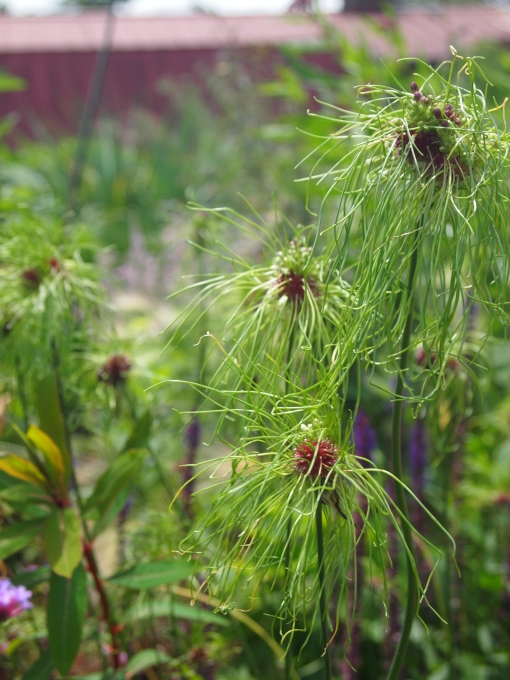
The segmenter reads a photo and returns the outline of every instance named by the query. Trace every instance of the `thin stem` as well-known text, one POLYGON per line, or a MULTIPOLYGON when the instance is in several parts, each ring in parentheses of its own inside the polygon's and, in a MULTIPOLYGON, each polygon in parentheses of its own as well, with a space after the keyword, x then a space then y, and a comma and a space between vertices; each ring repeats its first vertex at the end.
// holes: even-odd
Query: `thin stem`
POLYGON ((413 539, 405 493, 402 485, 403 479, 402 452, 402 435, 404 392, 405 387, 404 378, 408 365, 414 307, 413 303, 414 295, 413 291, 418 259, 418 238, 421 228, 422 220, 420 220, 414 235, 407 285, 407 301, 409 308, 402 338, 392 423, 392 461, 393 473, 399 482, 395 484, 396 503, 402 518, 402 531, 406 545, 407 591, 407 602, 401 634, 391 665, 388 675, 387 680, 398 680, 407 649, 411 628, 417 612, 418 600, 418 593, 413 566, 414 554, 413 539))
POLYGON ((56 377, 58 394, 61 410, 64 417, 64 434, 69 455, 70 461, 70 473, 71 483, 75 494, 84 536, 84 554, 89 570, 92 575, 101 603, 103 613, 103 617, 107 624, 110 632, 112 649, 111 654, 111 663, 114 670, 116 670, 120 667, 119 658, 119 649, 117 643, 117 636, 118 628, 112 616, 108 598, 104 586, 103 582, 99 575, 98 565, 93 551, 92 542, 92 538, 84 516, 84 504, 79 485, 74 468, 70 434, 67 425, 59 371, 58 368, 58 356, 55 356, 55 373, 56 377))
POLYGON ((323 527, 322 522, 322 501, 317 502, 316 517, 317 552, 318 560, 318 570, 320 593, 320 612, 322 635, 322 642, 324 646, 324 676, 325 680, 331 680, 331 658, 329 646, 328 615, 328 608, 326 599, 325 584, 324 557, 323 527))
POLYGON ((118 629, 112 617, 108 599, 103 582, 99 575, 97 563, 90 543, 85 542, 84 547, 84 555, 90 572, 92 576, 100 599, 103 612, 103 617, 108 626, 111 639, 111 657, 112 667, 116 670, 120 667, 119 658, 119 650, 117 642, 117 635, 118 629))
POLYGON ((107 67, 111 50, 114 22, 113 7, 115 0, 109 0, 107 11, 103 41, 102 47, 97 55, 91 80, 81 117, 78 132, 78 144, 69 183, 69 195, 71 206, 74 206, 77 192, 80 186, 88 144, 92 131, 94 119, 100 100, 107 67))
MULTIPOLYGON (((285 551, 284 558, 285 577, 286 579, 291 566, 290 563, 291 559, 290 550, 290 544, 291 522, 290 517, 287 522, 286 535, 287 543, 285 551)), ((292 659, 291 648, 292 636, 291 638, 291 642, 286 650, 285 657, 284 680, 290 680, 292 673, 292 659)))

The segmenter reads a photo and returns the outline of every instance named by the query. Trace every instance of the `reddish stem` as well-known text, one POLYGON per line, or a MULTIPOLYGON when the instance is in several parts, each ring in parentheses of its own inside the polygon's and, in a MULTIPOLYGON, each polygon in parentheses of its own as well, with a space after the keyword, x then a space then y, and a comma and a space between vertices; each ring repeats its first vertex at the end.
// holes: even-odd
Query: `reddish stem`
POLYGON ((84 553, 90 573, 92 574, 97 591, 99 595, 103 612, 103 618, 108 626, 111 638, 111 663, 114 670, 118 670, 120 666, 119 659, 119 649, 117 643, 117 635, 118 629, 112 617, 109 603, 103 582, 99 575, 97 563, 93 551, 92 546, 89 542, 84 542, 84 553))

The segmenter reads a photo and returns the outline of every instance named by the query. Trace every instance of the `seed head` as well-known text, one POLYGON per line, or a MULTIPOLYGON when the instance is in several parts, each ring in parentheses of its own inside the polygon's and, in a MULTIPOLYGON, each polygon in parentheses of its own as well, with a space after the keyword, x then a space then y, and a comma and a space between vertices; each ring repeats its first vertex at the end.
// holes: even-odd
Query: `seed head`
POLYGON ((106 383, 115 387, 119 384, 124 382, 131 367, 131 363, 127 357, 123 355, 114 355, 98 370, 98 380, 106 383))
POLYGON ((337 445, 328 440, 315 441, 306 439, 294 449, 294 469, 298 472, 305 475, 309 475, 314 479, 319 477, 323 479, 326 478, 338 459, 339 449, 337 445))
POLYGON ((306 283, 309 287, 314 293, 316 290, 315 283, 312 278, 306 279, 303 274, 299 274, 291 270, 286 274, 281 274, 277 281, 278 292, 280 297, 286 296, 292 301, 296 303, 302 302, 304 298, 306 283))
POLYGON ((26 287, 35 290, 39 287, 41 280, 40 274, 37 269, 33 268, 34 269, 29 269, 22 272, 21 278, 26 287))

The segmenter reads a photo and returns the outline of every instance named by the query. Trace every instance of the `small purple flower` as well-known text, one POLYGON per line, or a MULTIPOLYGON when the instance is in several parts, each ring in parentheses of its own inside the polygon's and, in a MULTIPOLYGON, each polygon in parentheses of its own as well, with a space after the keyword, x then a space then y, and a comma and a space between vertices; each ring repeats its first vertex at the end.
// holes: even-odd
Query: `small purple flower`
POLYGON ((130 512, 132 508, 134 499, 133 493, 130 493, 125 502, 118 515, 118 521, 121 526, 125 524, 128 518, 130 512))
POLYGON ((370 459, 371 455, 377 444, 376 434, 371 425, 370 419, 364 410, 360 408, 357 413, 354 424, 353 429, 355 449, 355 454, 364 459, 370 459))
POLYGON ((32 608, 32 604, 29 600, 33 593, 27 590, 24 586, 14 586, 8 578, 0 578, 0 623, 8 619, 17 616, 23 611, 27 609, 32 608))

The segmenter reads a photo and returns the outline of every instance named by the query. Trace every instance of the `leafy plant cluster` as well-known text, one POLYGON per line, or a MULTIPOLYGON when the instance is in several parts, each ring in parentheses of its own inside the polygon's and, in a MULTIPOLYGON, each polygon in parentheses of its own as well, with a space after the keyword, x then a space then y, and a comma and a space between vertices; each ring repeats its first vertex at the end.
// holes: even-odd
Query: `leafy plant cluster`
POLYGON ((343 43, 325 27, 331 49, 341 51, 347 77, 335 82, 290 51, 280 79, 262 90, 287 101, 277 122, 258 119, 229 137, 220 122, 202 127, 203 107, 190 105, 189 136, 200 146, 184 174, 177 166, 179 137, 156 125, 144 132, 150 143, 129 145, 104 129, 92 145, 77 207, 69 206, 65 184, 74 142, 66 139, 53 148, 33 142, 2 152, 0 256, 1 385, 0 530, 0 670, 6 677, 167 678, 396 678, 402 665, 408 678, 505 678, 509 670, 507 617, 508 601, 508 349, 505 335, 508 288, 506 133, 477 61, 456 56, 436 70, 420 62, 398 62, 391 76, 362 49, 343 43), (126 303, 106 269, 112 261, 103 244, 126 249, 128 224, 144 231, 155 258, 168 236, 184 229, 191 242, 184 255, 191 282, 164 306, 154 297, 126 303), (312 116, 301 115, 310 85, 334 106, 317 105, 312 116), (269 212, 263 197, 265 184, 278 187, 278 202, 269 212), (247 197, 231 198, 235 175, 247 197), (299 183, 289 186, 293 166, 301 160, 299 183), (188 199, 196 201, 187 219, 178 205, 188 199), (274 151, 272 169, 264 168, 268 147, 274 151), (218 174, 218 148, 224 155, 224 171, 218 174), (229 165, 233 148, 247 148, 229 165), (229 201, 233 209, 210 207, 229 201), (169 323, 163 340, 156 333, 169 323))

